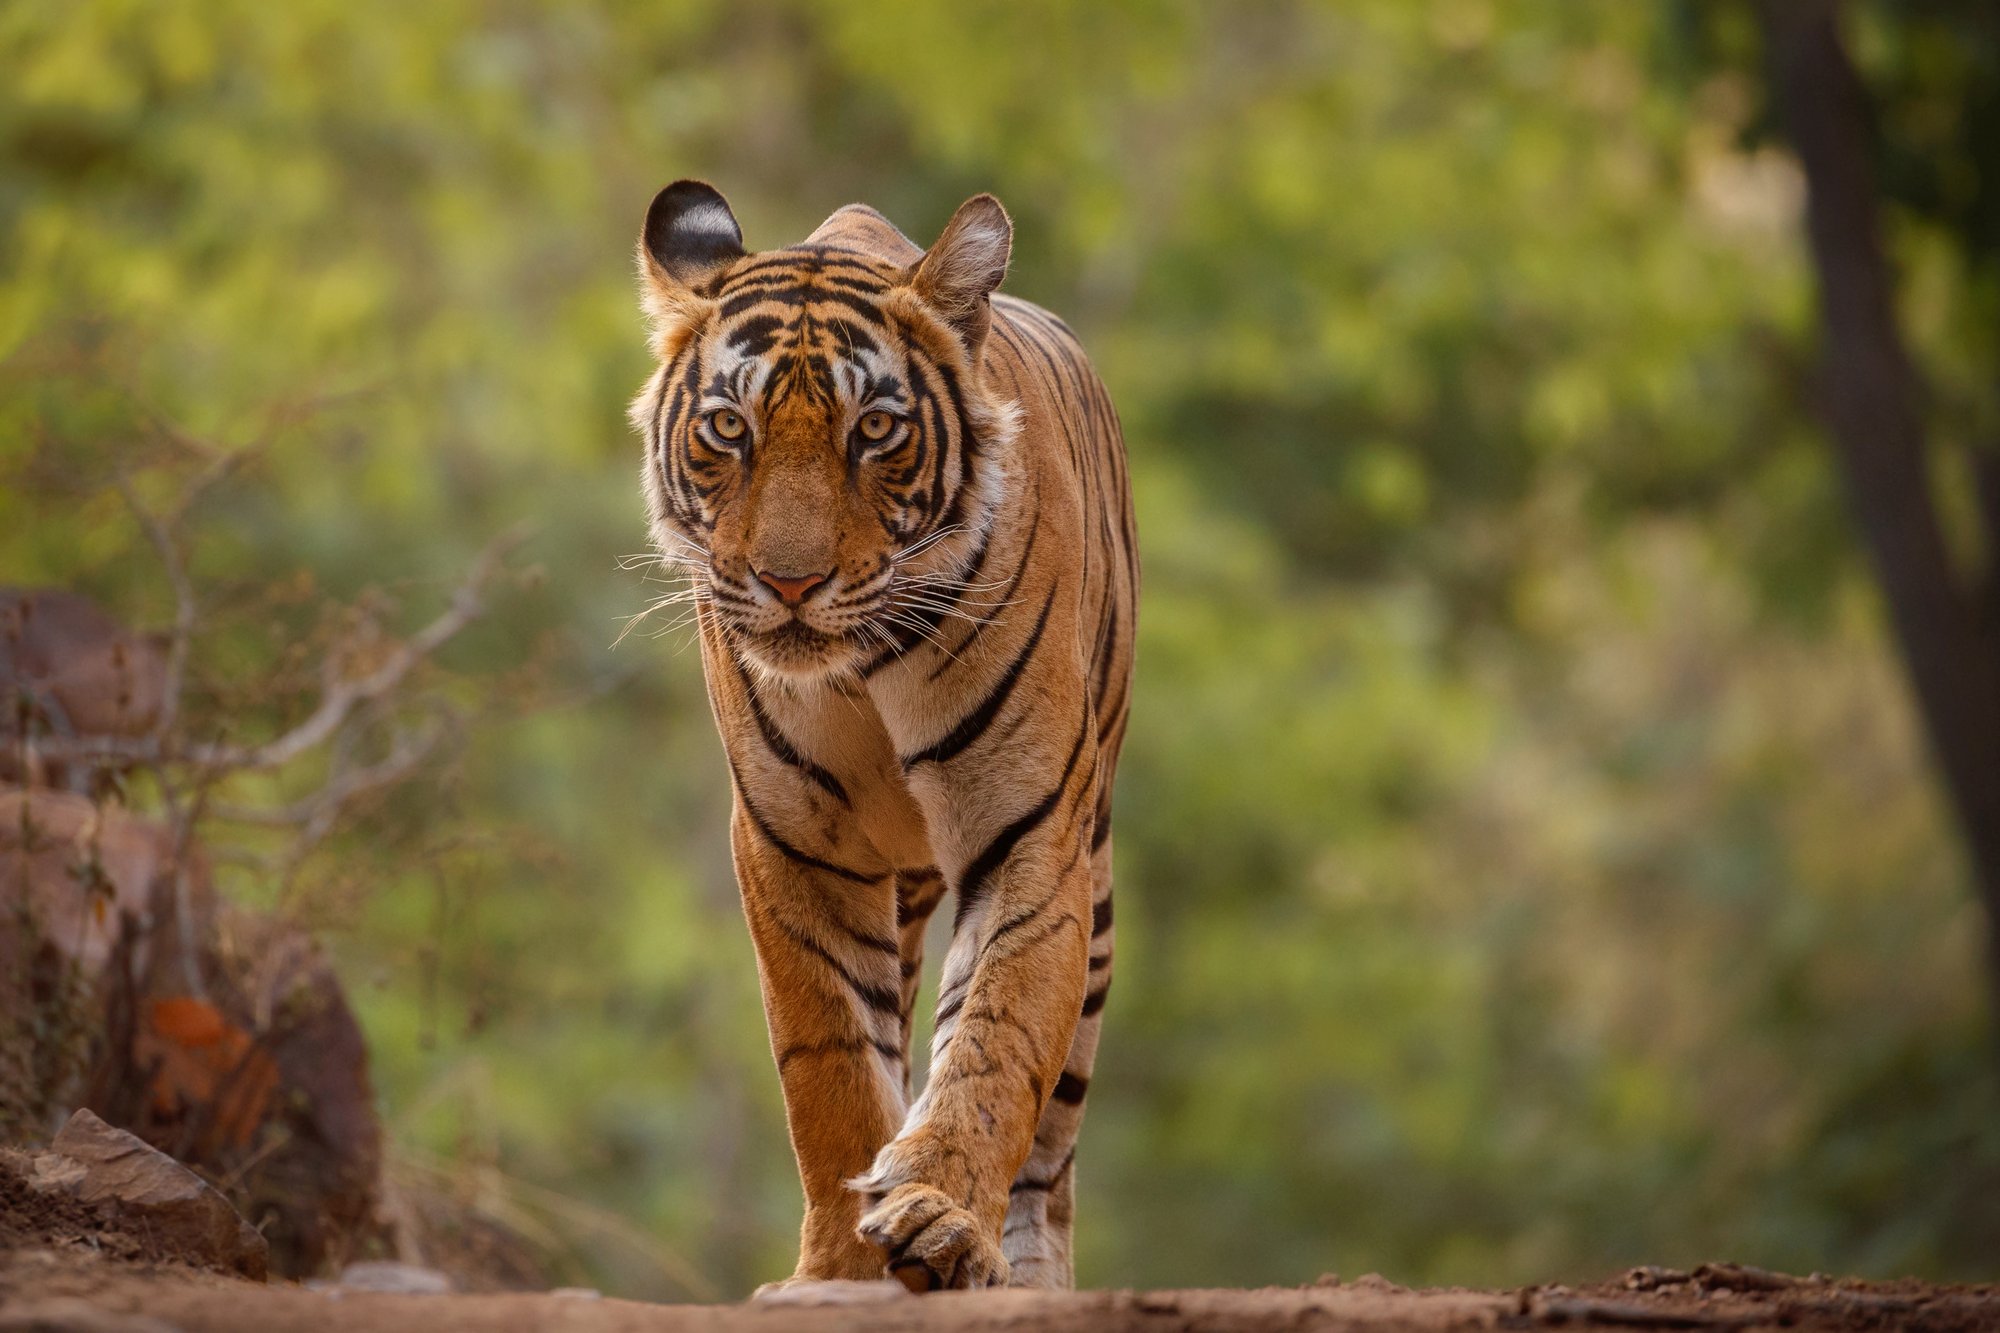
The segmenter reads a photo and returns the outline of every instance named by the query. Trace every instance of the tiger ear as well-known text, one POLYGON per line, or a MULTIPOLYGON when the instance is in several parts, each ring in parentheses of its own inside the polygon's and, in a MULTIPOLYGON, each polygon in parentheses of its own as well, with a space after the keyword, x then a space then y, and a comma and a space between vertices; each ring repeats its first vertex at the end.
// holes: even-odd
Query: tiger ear
POLYGON ((956 330, 975 356, 990 324, 990 296, 1005 277, 1011 252, 1012 224, 1004 208, 993 195, 982 193, 969 199, 958 208, 935 243, 908 272, 907 284, 956 330))
POLYGON ((682 179, 659 191, 648 210, 639 245, 642 299, 656 321, 666 325, 706 295, 706 289, 728 266, 745 256, 740 228, 725 198, 706 182, 682 179))

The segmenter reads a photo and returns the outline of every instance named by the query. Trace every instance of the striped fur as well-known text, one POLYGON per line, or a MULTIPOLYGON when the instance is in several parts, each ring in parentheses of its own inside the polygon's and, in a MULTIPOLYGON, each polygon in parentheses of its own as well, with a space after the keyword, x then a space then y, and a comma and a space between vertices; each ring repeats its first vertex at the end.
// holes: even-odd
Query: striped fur
POLYGON ((634 404, 653 533, 664 555, 689 569, 709 692, 734 781, 733 850, 807 1207, 795 1280, 897 1276, 913 1288, 1070 1284, 1074 1151, 1112 970, 1110 792, 1127 716, 1138 572, 1122 438, 1108 397, 1067 326, 1033 304, 991 294, 1005 272, 1012 226, 989 195, 968 200, 927 253, 867 207, 845 207, 797 247, 750 255, 720 194, 688 181, 661 192, 639 247, 643 293, 660 366, 634 404), (925 923, 947 894, 956 894, 928 1082, 911 1103, 908 1051, 925 923))

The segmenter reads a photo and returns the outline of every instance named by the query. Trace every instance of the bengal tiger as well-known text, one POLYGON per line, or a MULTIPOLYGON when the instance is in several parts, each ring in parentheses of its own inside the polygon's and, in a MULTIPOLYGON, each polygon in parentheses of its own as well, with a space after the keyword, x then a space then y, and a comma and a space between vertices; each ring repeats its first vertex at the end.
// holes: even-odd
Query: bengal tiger
POLYGON ((1121 427, 1107 394, 1070 329, 1044 309, 995 293, 1010 263, 1012 220, 990 194, 966 200, 926 252, 870 207, 842 207, 801 244, 751 255, 727 201, 707 183, 680 180, 652 200, 637 252, 657 369, 633 404, 652 538, 690 577, 706 684, 733 782, 732 851, 806 1206, 795 1273, 764 1292, 812 1280, 898 1278, 910 1290, 1073 1284, 1074 1150, 1112 974, 1112 775, 1127 724, 1139 573, 1121 427), (910 1041, 926 922, 948 891, 957 894, 926 1083, 910 1102, 910 1041))

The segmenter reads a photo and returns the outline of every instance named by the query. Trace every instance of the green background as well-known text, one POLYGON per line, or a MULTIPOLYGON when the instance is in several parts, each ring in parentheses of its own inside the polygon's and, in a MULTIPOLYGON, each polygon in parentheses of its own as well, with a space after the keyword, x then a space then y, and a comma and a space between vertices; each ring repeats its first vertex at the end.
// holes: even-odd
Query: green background
MULTIPOLYGON (((656 590, 617 562, 646 546, 626 404, 648 371, 630 249, 653 189, 694 174, 728 193, 753 249, 795 241, 844 201, 867 200, 926 242, 965 195, 995 190, 1017 223, 1010 291, 1058 310, 1081 332, 1125 417, 1146 575, 1133 720, 1118 797, 1119 968, 1080 1156, 1080 1280, 1095 1285, 1259 1284, 1378 1270, 1399 1281, 1506 1285, 1722 1257, 1792 1269, 1992 1278, 2000 1241, 2000 1115, 1972 894, 1807 394, 1814 303, 1796 167, 1766 139, 1751 16, 1726 5, 1006 3, 124 3, 12 2, 0 25, 0 578, 83 588, 148 628, 171 618, 166 584, 107 480, 122 466, 164 495, 179 437, 270 448, 189 519, 213 619, 194 663, 210 716, 257 734, 249 686, 314 638, 312 598, 373 599, 395 625, 419 624, 494 533, 527 521, 522 578, 445 658, 443 688, 477 716, 455 761, 361 821, 288 883, 224 865, 231 892, 297 913, 331 941, 365 1024, 400 1178, 492 1211, 564 1251, 569 1273, 622 1294, 734 1296, 789 1269, 800 1204, 724 840, 728 788, 686 631, 611 641, 656 590)), ((1935 389, 1948 511, 1953 458, 1995 414, 1993 287, 1947 227, 1905 210, 1890 216, 1907 332, 1935 389)), ((1868 9, 1850 27, 1863 72, 1902 88, 1907 137, 1952 114, 1963 51, 1900 8, 1868 9)))

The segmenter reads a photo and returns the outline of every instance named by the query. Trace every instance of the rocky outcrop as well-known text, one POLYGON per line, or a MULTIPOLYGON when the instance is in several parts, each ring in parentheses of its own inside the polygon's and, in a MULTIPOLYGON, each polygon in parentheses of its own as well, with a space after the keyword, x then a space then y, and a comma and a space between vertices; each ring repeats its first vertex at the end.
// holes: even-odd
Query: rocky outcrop
MULTIPOLYGON (((225 1198, 188 1168, 128 1132, 109 1125, 88 1110, 77 1111, 45 1151, 0 1156, 0 1169, 15 1177, 11 1194, 37 1196, 57 1206, 42 1209, 44 1216, 74 1220, 88 1215, 95 1225, 139 1242, 141 1258, 194 1264, 261 1281, 266 1278, 268 1253, 264 1238, 240 1216, 225 1198)), ((57 1242, 72 1238, 57 1233, 40 1239, 57 1242)))

